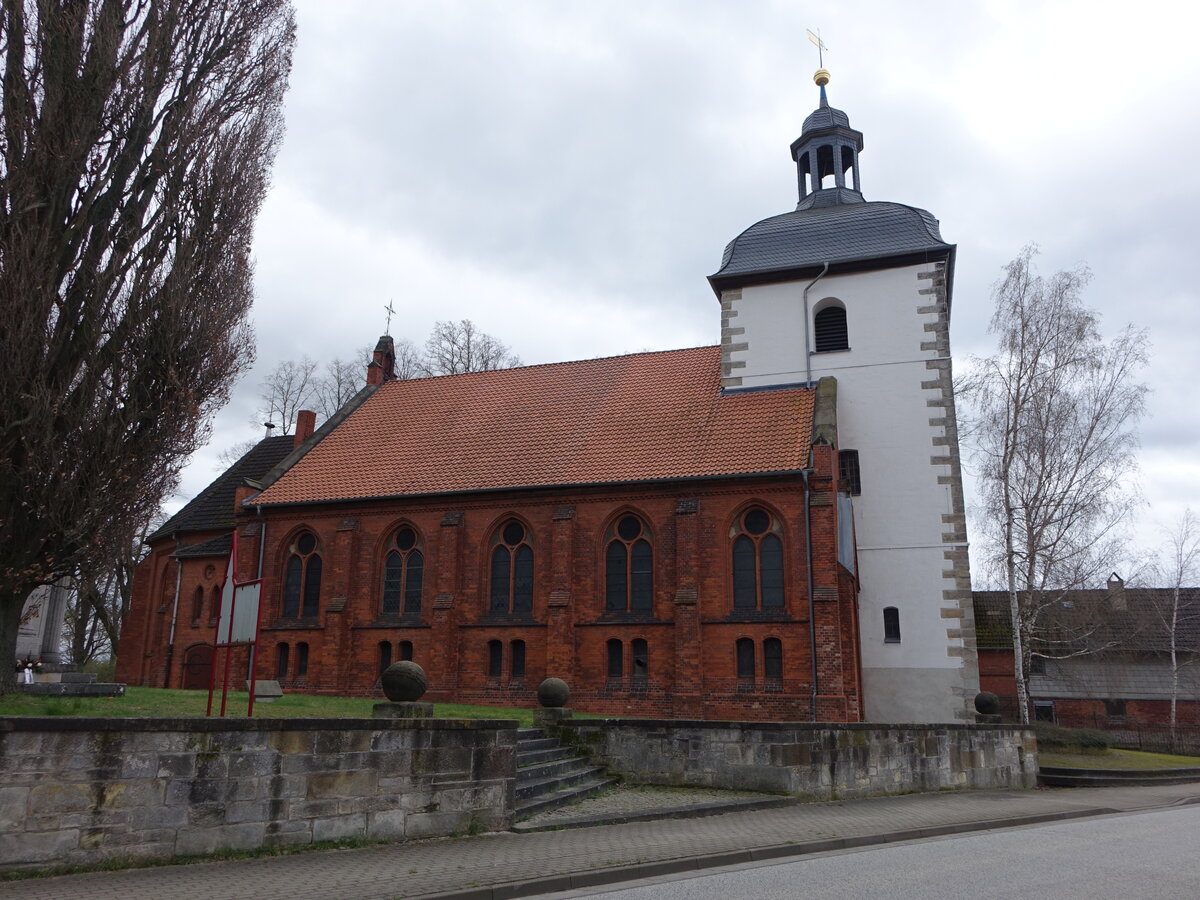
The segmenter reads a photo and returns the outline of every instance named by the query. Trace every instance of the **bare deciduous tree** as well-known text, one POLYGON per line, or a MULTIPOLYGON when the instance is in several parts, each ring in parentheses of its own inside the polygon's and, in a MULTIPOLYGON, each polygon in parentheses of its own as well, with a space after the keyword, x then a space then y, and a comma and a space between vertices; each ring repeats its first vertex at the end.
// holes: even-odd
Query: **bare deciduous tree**
POLYGON ((1097 649, 1079 635, 1037 634, 1041 613, 1062 599, 1064 591, 1094 584, 1107 568, 1132 501, 1137 439, 1134 427, 1143 413, 1147 388, 1135 380, 1147 357, 1146 334, 1129 326, 1110 344, 1101 339, 1095 313, 1082 303, 1081 292, 1089 277, 1086 269, 1059 272, 1047 279, 1037 275, 1033 261, 1037 248, 1030 246, 1008 265, 994 290, 995 311, 990 330, 999 337, 1000 349, 991 357, 973 360, 961 392, 968 405, 963 430, 979 475, 983 497, 979 531, 988 561, 1000 571, 1010 598, 1018 700, 1023 723, 1029 716, 1028 678, 1034 643, 1040 656, 1066 656, 1097 649))
POLYGON ((510 348, 495 338, 481 331, 471 320, 436 322, 433 330, 425 345, 424 369, 428 375, 450 375, 510 368, 521 364, 520 358, 511 352, 510 348))
MULTIPOLYGON (((408 380, 425 376, 427 372, 423 356, 414 343, 405 337, 394 342, 395 357, 394 362, 395 377, 399 380, 408 380)), ((366 355, 370 359, 369 347, 366 355)))
POLYGON ((301 409, 305 409, 316 395, 317 387, 317 362, 305 355, 299 361, 287 360, 279 363, 263 381, 261 397, 263 404, 256 412, 252 425, 271 423, 280 428, 280 434, 290 434, 295 424, 296 416, 301 409))
POLYGON ((120 629, 130 605, 134 570, 146 552, 145 539, 164 522, 166 517, 161 512, 139 525, 128 523, 128 528, 121 533, 110 533, 104 536, 105 552, 91 565, 75 574, 64 620, 64 640, 72 663, 79 666, 98 658, 114 657, 119 649, 120 629))
POLYGON ((322 419, 330 418, 352 397, 363 387, 365 364, 360 358, 361 353, 349 360, 335 358, 326 363, 324 370, 315 378, 313 391, 314 409, 322 419))
MULTIPOLYGON (((287 0, 82 0, 66 3, 1 0, 0 17, 3 84, 0 136, 0 411, 0 658, 12 658, 23 600, 34 586, 80 569, 103 552, 102 535, 150 518, 177 479, 179 467, 206 438, 210 417, 227 399, 231 384, 253 357, 247 315, 252 299, 249 247, 281 129, 281 109, 294 39, 293 13, 287 0)), ((13 668, 0 665, 0 694, 12 688, 13 668)))
POLYGON ((217 471, 224 472, 239 460, 259 443, 260 439, 246 439, 227 447, 218 453, 217 461, 214 467, 217 471))
POLYGON ((1186 588, 1196 586, 1200 577, 1200 522, 1189 507, 1174 526, 1164 530, 1164 544, 1158 553, 1152 568, 1159 587, 1165 590, 1151 592, 1151 613, 1155 619, 1154 624, 1166 638, 1171 681, 1169 722, 1174 742, 1179 719, 1177 715, 1181 672, 1200 657, 1200 647, 1195 643, 1196 624, 1200 619, 1200 604, 1195 597, 1196 592, 1186 588))

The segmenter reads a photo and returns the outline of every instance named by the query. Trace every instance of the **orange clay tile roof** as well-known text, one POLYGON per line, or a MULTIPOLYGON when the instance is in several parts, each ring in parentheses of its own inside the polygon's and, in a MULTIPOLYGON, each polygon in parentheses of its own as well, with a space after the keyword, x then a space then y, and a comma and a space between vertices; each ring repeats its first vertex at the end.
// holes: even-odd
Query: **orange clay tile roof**
POLYGON ((386 383, 252 502, 267 505, 552 486, 630 482, 795 471, 807 465, 814 390, 794 389, 720 395, 720 348, 712 346, 386 383))

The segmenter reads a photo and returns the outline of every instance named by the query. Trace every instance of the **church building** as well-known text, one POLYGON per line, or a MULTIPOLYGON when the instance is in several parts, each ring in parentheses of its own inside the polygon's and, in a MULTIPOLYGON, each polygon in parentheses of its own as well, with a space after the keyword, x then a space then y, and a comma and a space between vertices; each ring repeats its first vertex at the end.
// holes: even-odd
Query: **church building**
POLYGON ((572 707, 588 712, 655 717, 763 720, 915 722, 969 720, 978 679, 948 332, 955 247, 942 241, 936 219, 923 209, 863 199, 858 162, 864 138, 827 100, 824 69, 817 73, 821 101, 790 148, 799 186, 796 210, 757 222, 729 243, 710 283, 721 313, 720 345, 411 380, 394 378, 392 338, 380 337, 361 392, 318 429, 312 413, 301 413, 295 436, 264 440, 151 536, 122 636, 118 678, 132 684, 207 687, 211 669, 216 605, 235 528, 239 579, 263 578, 256 678, 278 678, 286 691, 378 697, 380 672, 396 659, 413 659, 428 673, 430 700, 528 707, 546 676, 568 681, 572 707))

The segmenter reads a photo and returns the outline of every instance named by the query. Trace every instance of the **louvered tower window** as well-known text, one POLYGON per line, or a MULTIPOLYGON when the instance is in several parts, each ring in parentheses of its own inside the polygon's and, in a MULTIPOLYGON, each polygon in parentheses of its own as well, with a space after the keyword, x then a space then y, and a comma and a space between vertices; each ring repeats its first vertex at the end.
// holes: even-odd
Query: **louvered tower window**
POLYGON ((845 350, 849 349, 847 325, 845 308, 836 304, 832 304, 818 311, 814 317, 814 342, 815 352, 823 352, 845 350))

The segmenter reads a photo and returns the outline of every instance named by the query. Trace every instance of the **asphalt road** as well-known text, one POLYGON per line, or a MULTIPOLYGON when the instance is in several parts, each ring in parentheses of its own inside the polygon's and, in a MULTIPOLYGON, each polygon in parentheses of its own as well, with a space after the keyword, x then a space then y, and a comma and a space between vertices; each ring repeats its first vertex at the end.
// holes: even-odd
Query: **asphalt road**
POLYGON ((572 897, 604 897, 613 900, 793 900, 797 898, 837 898, 843 900, 959 900, 963 898, 1075 900, 1106 900, 1110 898, 1153 898, 1157 900, 1197 900, 1200 896, 1200 806, 1189 806, 913 842, 804 858, 794 862, 731 867, 700 876, 652 879, 616 890, 584 890, 548 895, 562 900, 572 897))

